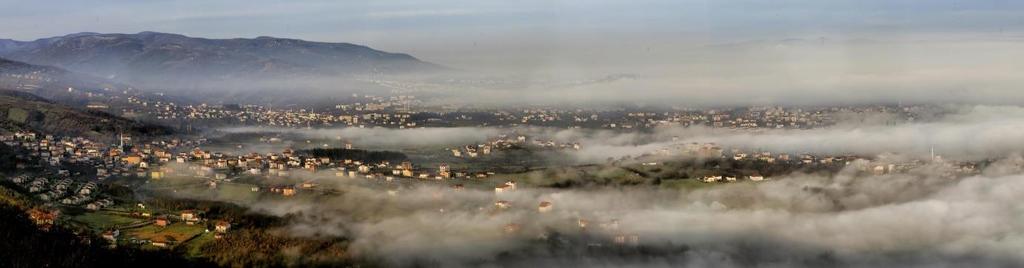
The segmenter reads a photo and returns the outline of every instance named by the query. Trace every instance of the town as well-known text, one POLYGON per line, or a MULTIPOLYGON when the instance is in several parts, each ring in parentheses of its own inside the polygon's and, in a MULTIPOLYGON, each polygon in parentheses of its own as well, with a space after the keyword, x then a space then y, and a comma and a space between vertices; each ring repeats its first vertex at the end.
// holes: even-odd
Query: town
MULTIPOLYGON (((362 180, 379 186, 378 190, 387 195, 400 195, 402 190, 422 184, 442 185, 458 191, 468 188, 482 190, 494 188, 496 211, 506 210, 514 204, 499 197, 522 187, 543 187, 548 184, 522 180, 527 174, 504 174, 491 169, 486 165, 465 169, 456 169, 446 163, 430 166, 414 163, 400 153, 387 154, 358 149, 358 145, 346 143, 343 148, 286 149, 280 152, 235 154, 201 149, 213 145, 208 139, 173 138, 169 139, 133 137, 121 133, 109 144, 92 141, 83 137, 67 137, 23 131, 0 136, 0 141, 16 152, 19 174, 3 179, 40 204, 29 213, 42 229, 63 221, 83 223, 90 228, 102 228, 101 233, 113 246, 142 244, 163 248, 209 240, 199 239, 209 232, 214 240, 227 236, 233 223, 228 219, 206 219, 200 209, 168 210, 125 196, 104 192, 112 185, 137 185, 142 182, 145 188, 158 194, 196 189, 211 191, 242 191, 257 196, 285 198, 336 193, 329 185, 331 180, 362 180), (85 210, 75 215, 60 212, 71 208, 85 210), (290 176, 312 178, 305 180, 289 180, 290 176), (174 178, 191 178, 185 185, 174 178), (82 220, 105 217, 117 220, 82 220), (174 233, 166 238, 159 234, 174 233), (314 178, 309 174, 322 174, 314 178)), ((702 168, 681 178, 666 179, 707 183, 758 182, 808 169, 837 171, 850 165, 867 174, 878 175, 906 172, 927 165, 942 164, 948 178, 958 178, 978 174, 978 165, 983 163, 946 161, 934 155, 932 161, 913 160, 893 162, 871 156, 796 154, 724 147, 713 143, 675 143, 638 155, 612 159, 602 164, 638 174, 685 163, 718 163, 714 168, 702 168)), ((581 149, 581 143, 560 143, 541 137, 530 137, 513 133, 496 136, 487 142, 437 151, 432 154, 459 158, 470 162, 519 147, 573 152, 581 149)), ((615 243, 637 243, 636 235, 615 234, 615 243)), ((537 200, 536 211, 543 213, 553 209, 554 204, 546 200, 537 200)), ((505 232, 517 233, 526 222, 517 222, 499 228, 505 232)), ((579 228, 587 228, 587 219, 580 218, 579 228)))
POLYGON ((1024 5, 1010 1, 723 1, 116 1, 26 1, 0 5, 0 121, 0 267, 1022 267, 1024 231, 1017 194, 1024 184, 1024 91, 1019 90, 1024 5))

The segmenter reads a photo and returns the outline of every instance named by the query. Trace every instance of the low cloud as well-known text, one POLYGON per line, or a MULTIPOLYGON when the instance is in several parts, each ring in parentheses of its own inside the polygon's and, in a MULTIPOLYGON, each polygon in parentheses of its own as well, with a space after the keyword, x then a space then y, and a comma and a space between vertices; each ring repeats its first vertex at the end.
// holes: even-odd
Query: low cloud
MULTIPOLYGON (((294 180, 314 180, 341 193, 336 195, 285 199, 230 200, 271 215, 290 215, 292 221, 284 230, 295 236, 338 236, 352 239, 350 250, 360 256, 381 259, 392 265, 477 266, 481 265, 546 266, 582 262, 597 266, 701 266, 740 267, 754 265, 798 267, 924 266, 966 264, 974 266, 1015 266, 1024 264, 1018 253, 1024 246, 1024 228, 1013 211, 1024 210, 1016 201, 1016 193, 1024 190, 1024 177, 1019 170, 1000 169, 999 175, 953 179, 938 175, 946 168, 940 165, 924 166, 905 173, 876 176, 859 172, 857 166, 867 164, 859 161, 835 175, 823 176, 793 174, 758 183, 738 183, 684 191, 638 187, 618 189, 563 190, 524 188, 497 196, 490 188, 471 186, 459 191, 437 183, 385 184, 363 179, 337 178, 315 173, 296 172, 294 180), (536 206, 543 200, 555 204, 552 212, 539 213, 536 206), (616 236, 637 237, 623 245, 615 244, 616 236), (509 208, 495 207, 496 200, 508 201, 509 208), (513 232, 504 231, 511 224, 516 226, 513 232), (580 219, 587 222, 587 228, 580 228, 580 219)), ((189 197, 220 199, 203 189, 204 194, 178 192, 189 197)))
MULTIPOLYGON (((245 198, 204 187, 193 190, 180 189, 175 193, 187 197, 230 201, 253 208, 258 212, 289 217, 290 223, 281 230, 298 237, 344 237, 349 239, 352 254, 398 266, 553 266, 584 263, 593 266, 704 267, 781 266, 785 267, 946 266, 1006 267, 1024 265, 1017 253, 1024 248, 1024 228, 1015 213, 1024 210, 1014 196, 1024 189, 1019 129, 1024 127, 1024 108, 1009 106, 946 106, 906 124, 888 114, 845 115, 837 126, 806 130, 747 130, 692 128, 661 128, 648 132, 538 128, 375 129, 371 128, 272 130, 313 137, 341 137, 371 147, 440 146, 478 142, 512 132, 566 142, 581 142, 583 150, 566 150, 567 155, 588 162, 618 155, 636 155, 689 142, 715 142, 722 146, 787 152, 848 153, 896 159, 925 157, 932 147, 949 159, 993 159, 977 177, 952 178, 955 168, 936 161, 898 174, 875 175, 865 172, 872 163, 859 159, 833 175, 794 174, 778 176, 762 182, 730 183, 707 188, 674 190, 645 186, 574 189, 567 190, 523 187, 510 193, 494 194, 495 181, 464 180, 465 189, 453 190, 448 183, 399 178, 394 183, 370 179, 337 177, 332 174, 295 171, 286 179, 274 179, 276 184, 311 181, 335 191, 332 195, 301 191, 297 198, 270 198, 256 195, 245 198), (552 202, 554 209, 544 214, 537 209, 541 201, 552 202), (507 209, 495 204, 507 200, 507 209)), ((231 129, 236 133, 267 131, 267 129, 231 129)))

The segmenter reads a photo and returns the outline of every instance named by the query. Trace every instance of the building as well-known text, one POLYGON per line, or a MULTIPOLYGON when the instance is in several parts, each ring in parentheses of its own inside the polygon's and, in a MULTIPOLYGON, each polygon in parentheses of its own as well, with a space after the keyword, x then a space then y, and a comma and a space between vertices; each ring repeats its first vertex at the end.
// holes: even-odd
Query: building
POLYGON ((622 245, 630 245, 635 246, 639 244, 639 236, 634 234, 630 234, 628 235, 624 234, 620 234, 615 236, 613 240, 615 244, 622 245))
POLYGON ((296 192, 295 188, 291 187, 286 187, 281 190, 283 196, 293 196, 297 193, 296 192))
POLYGON ((142 158, 140 155, 134 154, 132 155, 126 156, 121 160, 126 164, 132 166, 136 166, 140 165, 141 162, 142 164, 142 158))
POLYGON ((161 240, 155 240, 151 242, 151 245, 157 247, 161 248, 165 248, 169 246, 170 242, 171 241, 161 240))
POLYGON ((495 188, 495 193, 498 194, 512 191, 511 187, 508 186, 503 184, 496 187, 495 188))
POLYGON ((154 223, 156 226, 165 227, 171 224, 170 220, 167 217, 163 216, 161 216, 157 218, 154 223))
POLYGON ((215 225, 215 231, 219 232, 220 233, 224 233, 228 231, 230 229, 231 225, 229 222, 225 221, 221 220, 223 221, 218 221, 215 225))
POLYGON ((717 182, 722 180, 723 179, 722 176, 706 176, 702 178, 701 177, 701 181, 706 183, 717 182))
POLYGON ((55 223, 59 216, 60 212, 59 210, 51 210, 35 208, 28 211, 29 217, 35 224, 46 229, 47 229, 55 223))
POLYGON ((441 165, 440 163, 438 175, 443 178, 451 178, 451 173, 450 168, 446 163, 442 163, 441 165))
POLYGON ((112 230, 109 230, 102 233, 102 238, 112 243, 116 241, 120 234, 120 231, 116 229, 112 230))
POLYGON ((515 189, 516 191, 516 183, 513 181, 508 181, 504 183, 504 186, 508 188, 508 190, 514 191, 515 189))
POLYGON ((496 202, 495 203, 496 208, 501 209, 508 209, 510 206, 510 202, 505 200, 500 200, 496 202))
POLYGON ((190 224, 192 224, 199 221, 200 219, 197 215, 195 211, 190 210, 186 210, 186 211, 181 212, 181 219, 186 222, 190 224))
POLYGON ((538 207, 538 211, 542 213, 546 213, 552 211, 553 209, 553 205, 551 202, 545 201, 541 201, 538 207))

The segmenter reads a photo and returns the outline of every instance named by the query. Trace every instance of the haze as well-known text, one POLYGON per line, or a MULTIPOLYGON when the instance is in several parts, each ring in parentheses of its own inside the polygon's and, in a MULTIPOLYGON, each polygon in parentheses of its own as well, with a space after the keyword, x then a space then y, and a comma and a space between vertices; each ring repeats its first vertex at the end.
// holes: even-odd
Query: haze
POLYGON ((820 0, 443 1, 239 1, 14 1, 0 0, 0 267, 738 267, 1024 267, 1024 206, 1017 204, 1024 179, 1024 1, 998 0, 820 0))
MULTIPOLYGON (((426 3, 415 1, 300 1, 284 3, 269 1, 173 1, 108 1, 87 3, 69 0, 61 3, 10 2, 0 14, 7 38, 31 40, 74 32, 130 33, 152 31, 179 33, 197 37, 222 38, 269 36, 331 42, 350 42, 384 50, 402 52, 479 77, 514 80, 513 92, 486 87, 464 88, 451 94, 471 94, 480 104, 535 103, 586 105, 627 103, 713 105, 853 103, 958 101, 1008 104, 1007 93, 1019 100, 1022 79, 1012 71, 1020 68, 1023 21, 1017 15, 1024 5, 1013 1, 774 1, 770 4, 758 1, 445 1, 426 3), (636 75, 638 79, 568 87, 557 86, 621 74, 636 75), (59 17, 62 23, 51 23, 51 17, 59 17)), ((304 79, 305 88, 339 91, 352 90, 347 82, 332 80, 317 83, 304 79)))

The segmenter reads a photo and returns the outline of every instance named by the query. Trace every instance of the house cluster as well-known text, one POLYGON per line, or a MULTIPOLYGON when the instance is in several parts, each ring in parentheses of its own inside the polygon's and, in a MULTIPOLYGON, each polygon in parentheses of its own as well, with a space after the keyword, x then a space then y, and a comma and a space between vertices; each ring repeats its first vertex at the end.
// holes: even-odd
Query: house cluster
POLYGON ((748 129, 763 128, 810 128, 822 126, 832 123, 831 113, 824 110, 806 110, 803 108, 794 108, 788 109, 781 107, 750 107, 750 108, 739 110, 718 110, 716 109, 704 111, 703 116, 699 118, 704 120, 693 120, 692 114, 689 121, 678 120, 684 122, 688 125, 702 125, 720 128, 744 128, 748 129))
POLYGON ((120 145, 108 151, 104 164, 96 173, 101 174, 125 176, 147 177, 157 179, 165 177, 169 171, 161 166, 166 163, 175 162, 183 163, 195 157, 202 158, 212 158, 212 155, 207 155, 208 151, 197 154, 193 151, 181 152, 187 148, 194 148, 206 142, 205 139, 190 141, 175 139, 167 141, 153 141, 136 145, 127 145, 129 137, 122 136, 120 145))
MULTIPOLYGON (((716 158, 737 161, 752 161, 767 164, 785 164, 800 167, 804 166, 823 167, 830 166, 843 167, 860 162, 866 162, 872 164, 856 166, 863 172, 867 172, 877 175, 897 173, 904 173, 910 170, 927 165, 939 165, 945 176, 953 177, 978 173, 977 163, 971 162, 961 162, 944 160, 936 155, 932 161, 918 160, 885 161, 852 154, 842 154, 836 155, 803 153, 799 154, 781 153, 762 150, 748 150, 736 148, 724 148, 714 143, 674 143, 659 149, 641 154, 637 157, 625 156, 617 160, 609 159, 613 164, 626 160, 639 160, 643 166, 659 166, 658 157, 683 156, 710 159, 716 158)), ((745 180, 760 181, 767 178, 757 173, 737 174, 726 172, 716 174, 709 174, 696 179, 705 183, 721 182, 729 182, 745 180)), ((673 138, 674 142, 679 139, 673 138)))
POLYGON ((18 72, 14 72, 7 70, 9 71, 0 72, 0 84, 14 89, 23 90, 34 90, 39 89, 41 84, 49 83, 54 81, 54 79, 49 73, 42 71, 18 72))
POLYGON ((101 198, 96 182, 78 182, 66 177, 61 177, 49 178, 45 176, 35 177, 23 174, 10 178, 10 181, 28 191, 41 201, 47 202, 53 205, 58 204, 70 206, 79 206, 91 210, 98 210, 113 205, 113 201, 108 198, 101 198))
MULTIPOLYGON (((184 210, 176 214, 170 214, 157 216, 152 222, 153 225, 162 228, 169 227, 177 222, 188 225, 208 224, 211 220, 203 218, 203 212, 195 210, 184 210)), ((138 244, 149 244, 155 247, 164 248, 172 246, 180 242, 169 236, 161 238, 155 238, 151 240, 134 238, 129 239, 130 242, 138 244)), ((215 239, 221 239, 232 227, 231 223, 226 220, 217 220, 212 222, 213 230, 215 239)), ((119 234, 119 230, 109 230, 103 234, 103 238, 115 243, 119 234)), ((206 232, 210 232, 209 225, 207 225, 206 232)))
POLYGON ((524 135, 506 134, 502 134, 494 138, 490 139, 483 143, 466 145, 459 148, 455 148, 449 149, 454 157, 463 157, 474 158, 484 155, 490 155, 492 152, 527 147, 533 149, 558 150, 570 149, 578 151, 581 147, 578 142, 558 142, 554 140, 547 140, 530 138, 524 135))
MULTIPOLYGON (((905 173, 915 169, 927 166, 933 172, 940 172, 943 177, 953 178, 959 176, 976 174, 980 172, 976 163, 963 161, 949 161, 937 156, 930 161, 918 159, 897 160, 889 159, 875 159, 854 155, 824 155, 802 154, 797 155, 783 154, 775 154, 763 151, 747 152, 737 149, 729 149, 730 153, 721 157, 739 161, 759 161, 767 163, 786 163, 800 166, 821 165, 852 166, 861 172, 876 175, 881 175, 905 173)), ((739 180, 762 181, 765 177, 755 174, 743 176, 714 174, 701 177, 700 181, 708 183, 717 182, 731 182, 739 180)))
MULTIPOLYGON (((329 157, 319 157, 287 149, 279 153, 252 153, 240 155, 233 155, 203 150, 197 147, 190 151, 172 155, 174 162, 189 163, 186 169, 176 169, 166 165, 156 166, 167 159, 155 161, 153 155, 142 153, 137 166, 146 166, 147 172, 141 172, 153 179, 158 179, 175 173, 208 179, 208 185, 215 189, 219 183, 232 181, 235 175, 266 175, 272 177, 289 177, 295 170, 312 172, 323 171, 333 172, 337 177, 377 179, 391 181, 397 178, 435 179, 439 180, 458 177, 471 177, 484 178, 493 173, 482 172, 474 174, 453 170, 449 165, 441 163, 436 169, 416 167, 409 161, 404 161, 396 165, 390 161, 384 160, 369 162, 352 159, 333 159, 329 157), (143 164, 152 162, 155 164, 143 164)), ((296 185, 276 185, 265 188, 253 187, 254 192, 264 191, 285 196, 297 195, 301 189, 316 188, 316 183, 307 182, 296 185)))
POLYGON ((735 148, 728 150, 729 154, 724 156, 736 161, 759 161, 767 163, 789 163, 805 165, 821 164, 823 165, 840 164, 844 165, 863 158, 855 155, 817 155, 806 153, 797 155, 786 153, 776 153, 768 151, 749 151, 735 148))
MULTIPOLYGON (((446 163, 439 164, 437 169, 431 169, 416 167, 409 161, 403 161, 397 165, 393 165, 387 161, 382 161, 378 163, 368 164, 360 161, 348 160, 344 160, 339 167, 334 168, 338 177, 362 178, 373 179, 383 179, 386 181, 392 181, 397 178, 418 179, 426 179, 441 180, 459 177, 469 178, 471 175, 465 172, 455 171, 446 163)), ((478 173, 476 177, 486 177, 487 173, 478 173)))
POLYGON ((882 105, 874 106, 859 106, 816 108, 789 108, 774 106, 759 106, 724 109, 697 109, 677 108, 667 112, 628 112, 620 119, 607 123, 602 127, 611 128, 623 128, 669 126, 702 126, 718 128, 749 129, 800 129, 827 126, 836 123, 836 114, 867 114, 888 113, 897 114, 907 119, 913 119, 912 107, 894 107, 882 105))
POLYGON ((36 158, 46 166, 56 169, 58 174, 71 173, 63 167, 67 164, 73 164, 77 166, 91 166, 95 171, 96 178, 102 180, 112 176, 120 176, 159 177, 163 174, 150 168, 153 164, 169 162, 175 157, 172 151, 201 144, 206 140, 188 141, 174 139, 167 141, 155 141, 139 144, 134 144, 131 135, 118 135, 114 144, 95 142, 83 137, 56 137, 52 135, 42 135, 32 132, 16 132, 10 135, 0 135, 0 140, 9 146, 14 146, 27 152, 28 156, 36 158))
POLYGON ((533 123, 534 124, 542 125, 546 123, 562 121, 564 116, 568 113, 562 113, 557 110, 553 109, 546 109, 540 108, 538 109, 524 109, 522 114, 518 117, 520 122, 525 125, 533 123))
POLYGON ((906 173, 918 168, 927 167, 930 173, 942 176, 942 177, 951 178, 967 175, 974 175, 980 173, 976 163, 970 162, 947 161, 937 157, 929 162, 915 159, 911 160, 896 161, 888 160, 874 160, 861 162, 856 167, 859 171, 875 175, 882 175, 906 173))
MULTIPOLYGON (((154 219, 153 224, 159 227, 166 227, 172 224, 176 221, 189 225, 193 225, 205 223, 209 220, 203 217, 204 213, 201 211, 188 209, 190 210, 183 210, 175 214, 160 215, 154 219)), ((218 220, 214 222, 215 226, 215 231, 220 232, 227 232, 231 225, 229 221, 223 220, 218 220)))
MULTIPOLYGON (((273 186, 269 188, 269 192, 277 194, 279 194, 286 197, 290 196, 294 196, 296 193, 296 189, 294 186, 290 185, 279 185, 277 186, 273 186)), ((259 190, 258 188, 254 188, 254 192, 259 190)))
POLYGON ((829 111, 824 109, 807 109, 797 108, 789 109, 778 107, 749 107, 747 108, 715 109, 698 109, 676 108, 670 110, 640 109, 630 110, 618 109, 606 110, 541 108, 494 112, 493 117, 506 124, 521 125, 558 126, 617 129, 638 129, 668 126, 702 126, 722 128, 806 128, 827 125, 833 122, 829 111))
POLYGON ((422 104, 422 102, 412 95, 406 95, 384 96, 353 94, 351 100, 346 104, 340 104, 335 107, 343 112, 354 112, 377 111, 393 110, 397 112, 409 112, 411 108, 422 104))
POLYGON ((95 142, 83 137, 56 137, 53 135, 44 135, 33 132, 20 131, 7 135, 0 135, 0 141, 9 146, 21 149, 26 151, 28 156, 38 159, 44 165, 58 168, 66 163, 93 163, 102 158, 107 146, 101 143, 95 142))
POLYGON ((178 104, 173 102, 154 100, 137 97, 129 97, 128 101, 131 106, 123 110, 124 113, 147 114, 157 119, 176 123, 230 125, 247 125, 291 127, 338 126, 356 126, 360 127, 375 126, 403 128, 417 125, 411 118, 411 105, 420 104, 414 96, 404 95, 382 97, 356 94, 349 102, 337 105, 334 110, 327 109, 320 111, 309 109, 275 108, 271 105, 225 105, 193 104, 178 104))
MULTIPOLYGON (((384 96, 352 94, 351 98, 345 98, 332 109, 314 110, 251 104, 213 105, 202 103, 177 103, 153 96, 162 94, 146 94, 136 89, 75 90, 74 94, 88 94, 88 99, 100 109, 118 106, 122 114, 143 114, 171 124, 246 125, 296 127, 340 126, 406 128, 426 126, 518 126, 523 125, 565 127, 620 129, 643 129, 667 126, 703 126, 721 128, 811 128, 831 125, 836 122, 836 115, 842 113, 893 113, 912 120, 916 106, 873 105, 869 106, 802 107, 759 106, 709 109, 696 109, 687 107, 649 108, 642 107, 601 109, 587 108, 564 108, 545 106, 534 106, 524 109, 484 109, 471 105, 430 105, 410 93, 424 86, 371 79, 374 83, 395 89, 384 96)), ((41 80, 49 79, 45 74, 14 74, 0 77, 0 84, 11 79, 15 85, 33 89, 41 80)))
POLYGON ((176 103, 147 97, 137 94, 131 95, 126 92, 127 106, 120 112, 130 114, 144 114, 175 124, 248 125, 288 127, 316 127, 339 126, 405 128, 428 126, 518 126, 522 125, 564 127, 622 129, 644 129, 667 126, 702 126, 720 128, 774 129, 783 128, 811 128, 831 125, 836 122, 836 113, 894 113, 912 119, 914 107, 890 106, 798 107, 759 106, 731 108, 699 109, 676 107, 669 109, 657 108, 569 109, 553 107, 534 107, 523 109, 483 109, 472 106, 463 107, 452 105, 427 105, 413 95, 396 92, 383 96, 355 94, 330 109, 275 108, 271 105, 221 105, 176 103))
POLYGON ((724 182, 734 182, 740 179, 752 181, 762 181, 766 179, 761 175, 739 176, 730 176, 714 175, 704 176, 704 177, 700 178, 700 181, 705 183, 724 182))
POLYGON ((492 117, 499 121, 494 123, 509 125, 531 125, 619 129, 634 129, 670 126, 702 126, 720 128, 737 128, 760 129, 769 128, 773 129, 784 128, 811 128, 831 125, 836 122, 835 115, 841 113, 894 113, 908 119, 912 118, 914 107, 896 107, 879 105, 877 106, 859 106, 816 108, 803 108, 763 107, 759 106, 721 109, 696 109, 677 107, 669 110, 647 109, 615 109, 607 110, 540 108, 517 110, 501 110, 492 112, 492 117))
MULTIPOLYGON (((639 155, 640 158, 652 156, 668 156, 677 155, 710 159, 715 158, 728 159, 736 161, 758 161, 771 164, 774 163, 784 163, 802 165, 823 165, 840 164, 845 165, 857 160, 866 159, 865 157, 850 154, 838 155, 819 155, 807 153, 800 154, 780 153, 763 150, 748 150, 737 148, 725 148, 714 143, 703 143, 691 142, 689 143, 677 143, 649 152, 639 155)), ((655 161, 648 165, 657 165, 655 161)), ((672 140, 678 140, 676 137, 672 140)))

